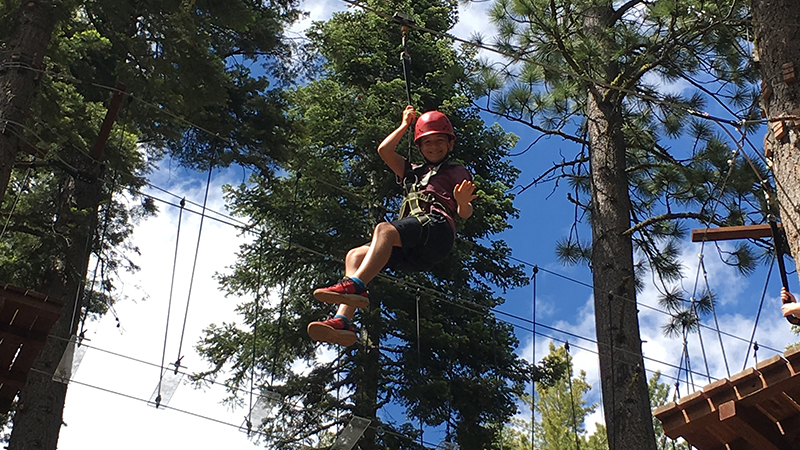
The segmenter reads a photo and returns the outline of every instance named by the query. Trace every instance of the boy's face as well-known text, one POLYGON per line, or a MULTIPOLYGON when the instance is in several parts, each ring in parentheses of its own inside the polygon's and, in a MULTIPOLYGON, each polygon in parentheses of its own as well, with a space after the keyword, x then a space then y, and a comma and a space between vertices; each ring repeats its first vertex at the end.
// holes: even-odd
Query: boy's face
POLYGON ((454 139, 451 139, 447 134, 440 134, 436 133, 422 137, 419 141, 419 148, 425 158, 433 163, 437 163, 443 160, 452 149, 454 145, 454 139))

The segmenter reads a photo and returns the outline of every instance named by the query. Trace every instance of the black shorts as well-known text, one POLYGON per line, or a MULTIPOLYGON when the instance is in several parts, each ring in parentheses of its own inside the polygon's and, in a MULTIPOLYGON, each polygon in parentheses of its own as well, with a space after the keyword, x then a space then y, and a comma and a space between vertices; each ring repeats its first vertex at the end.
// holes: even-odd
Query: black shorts
POLYGON ((444 260, 451 251, 454 244, 454 234, 446 218, 440 214, 433 213, 419 216, 410 216, 390 222, 398 231, 401 239, 402 247, 394 247, 386 267, 394 270, 407 271, 425 271, 430 269, 436 264, 444 260))

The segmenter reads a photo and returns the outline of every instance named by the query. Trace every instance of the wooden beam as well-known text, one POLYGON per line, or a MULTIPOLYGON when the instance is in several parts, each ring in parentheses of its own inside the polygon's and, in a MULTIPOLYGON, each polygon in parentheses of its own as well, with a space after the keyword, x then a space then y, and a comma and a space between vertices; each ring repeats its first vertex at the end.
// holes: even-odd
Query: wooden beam
MULTIPOLYGON (((713 228, 694 229, 691 233, 691 242, 711 241, 730 240, 752 238, 767 238, 772 237, 771 229, 769 224, 763 224, 759 225, 737 226, 713 228)), ((781 228, 780 222, 777 227, 781 228)))
POLYGON ((125 84, 120 82, 117 85, 112 98, 111 103, 107 111, 104 121, 101 126, 97 140, 94 145, 91 154, 92 158, 100 162, 103 158, 103 151, 111 131, 113 124, 115 121, 119 112, 124 94, 127 87, 125 84))
POLYGON ((791 450, 794 448, 790 444, 780 432, 777 425, 761 414, 756 410, 737 405, 735 401, 730 401, 720 405, 719 416, 720 422, 724 423, 736 431, 755 448, 762 450, 791 450))

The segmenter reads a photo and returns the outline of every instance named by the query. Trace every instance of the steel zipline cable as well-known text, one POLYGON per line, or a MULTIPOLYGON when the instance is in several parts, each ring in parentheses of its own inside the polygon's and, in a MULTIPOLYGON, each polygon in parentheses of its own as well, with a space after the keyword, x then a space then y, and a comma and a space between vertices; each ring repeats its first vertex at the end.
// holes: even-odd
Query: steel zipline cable
MULTIPOLYGON (((488 308, 484 306, 475 304, 465 304, 461 301, 449 300, 448 295, 431 288, 382 273, 379 276, 400 285, 420 290, 435 298, 454 303, 460 307, 471 310, 477 313, 485 313, 490 312, 513 319, 521 323, 533 325, 533 321, 524 317, 493 308, 488 308)), ((516 257, 509 257, 509 259, 531 267, 538 267, 540 272, 549 274, 591 289, 592 284, 550 270, 516 257)), ((232 218, 226 220, 215 217, 208 217, 211 219, 228 226, 252 233, 252 227, 248 224, 232 218)), ((300 245, 295 242, 293 246, 312 254, 331 260, 343 262, 328 254, 300 245)), ((593 339, 588 338, 537 322, 536 325, 580 339, 596 343, 593 339)), ((173 207, 179 207, 178 205, 141 191, 140 194, 173 207)), ((645 304, 637 304, 638 306, 666 315, 671 315, 667 311, 645 304)), ((748 342, 748 340, 737 335, 721 331, 722 335, 744 342, 748 342)), ((615 293, 613 297, 626 301, 633 302, 633 300, 615 293)), ((762 348, 777 352, 783 351, 774 348, 762 345, 762 348)), ((200 215, 200 212, 187 208, 187 212, 200 215)), ((702 324, 701 327, 712 330, 714 329, 702 324)), ((282 241, 277 236, 276 241, 282 241)), ((516 326, 518 325, 506 320, 516 326)), ((222 213, 217 213, 223 217, 222 213)))

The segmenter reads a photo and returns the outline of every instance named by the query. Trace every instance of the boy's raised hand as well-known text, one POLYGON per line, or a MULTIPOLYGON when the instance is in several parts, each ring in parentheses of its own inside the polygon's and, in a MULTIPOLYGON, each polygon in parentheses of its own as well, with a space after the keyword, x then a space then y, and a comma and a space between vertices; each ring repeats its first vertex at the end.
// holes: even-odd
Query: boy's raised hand
POLYGON ((469 180, 465 180, 461 183, 456 185, 453 192, 454 197, 459 205, 465 205, 469 203, 478 197, 474 194, 475 188, 475 184, 469 180))
POLYGON ((407 105, 403 112, 402 121, 402 125, 408 127, 413 123, 416 118, 416 113, 415 108, 411 105, 407 105))

